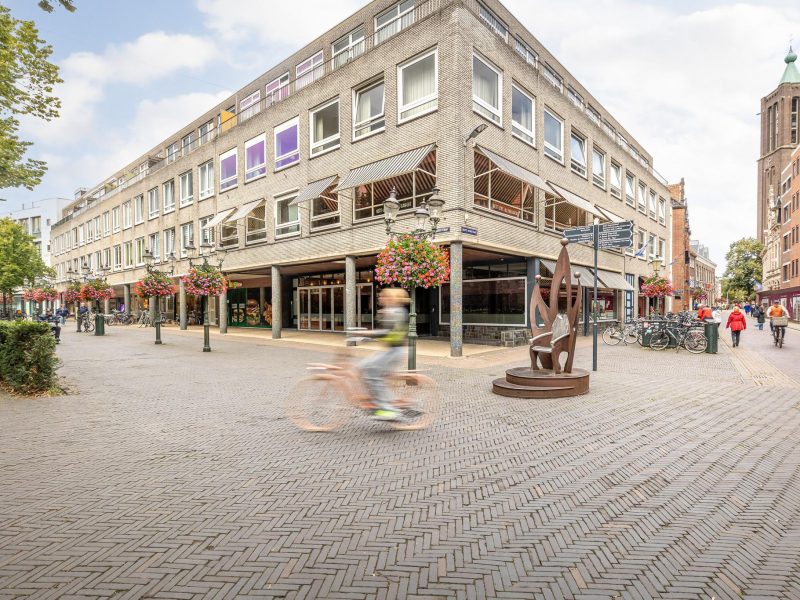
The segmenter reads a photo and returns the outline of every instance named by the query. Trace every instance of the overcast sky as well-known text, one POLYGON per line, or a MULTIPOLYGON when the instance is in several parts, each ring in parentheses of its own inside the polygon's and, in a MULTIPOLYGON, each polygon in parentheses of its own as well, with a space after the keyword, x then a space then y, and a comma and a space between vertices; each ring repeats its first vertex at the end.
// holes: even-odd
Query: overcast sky
MULTIPOLYGON (((721 0, 570 0, 505 0, 505 4, 635 137, 653 155, 656 169, 671 182, 685 177, 693 236, 710 247, 712 258, 721 264, 730 241, 755 233, 755 204, 760 98, 773 89, 781 77, 791 34, 800 39, 800 2, 784 0, 734 2, 721 0)), ((36 190, 2 190, 0 212, 37 199, 56 196, 71 197, 77 187, 92 186, 148 149, 365 3, 357 0, 296 0, 286 3, 258 0, 76 0, 78 12, 42 13, 34 0, 7 1, 15 17, 35 19, 44 39, 51 43, 65 83, 55 90, 63 102, 60 119, 50 123, 24 122, 21 138, 35 143, 32 155, 49 162, 49 173, 36 190)))

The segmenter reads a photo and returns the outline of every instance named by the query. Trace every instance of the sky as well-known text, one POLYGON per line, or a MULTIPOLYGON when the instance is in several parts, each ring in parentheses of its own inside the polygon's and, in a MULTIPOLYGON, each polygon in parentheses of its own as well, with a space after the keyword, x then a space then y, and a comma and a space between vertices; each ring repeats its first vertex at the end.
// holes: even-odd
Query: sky
MULTIPOLYGON (((784 60, 792 34, 800 41, 800 4, 794 0, 733 1, 717 0, 503 0, 508 8, 636 139, 653 156, 655 169, 672 183, 685 178, 692 236, 707 245, 722 274, 724 255, 733 240, 756 234, 756 164, 759 148, 760 99, 775 88, 785 67, 784 60)), ((75 189, 96 184, 365 4, 367 0, 296 0, 288 3, 254 0, 76 0, 77 12, 42 13, 34 0, 4 0, 15 17, 35 20, 42 36, 51 45, 64 82, 54 91, 62 100, 61 116, 53 122, 23 120, 21 138, 35 143, 29 155, 47 161, 49 169, 41 185, 31 191, 20 189, 0 190, 2 212, 42 198, 72 196, 75 189)))

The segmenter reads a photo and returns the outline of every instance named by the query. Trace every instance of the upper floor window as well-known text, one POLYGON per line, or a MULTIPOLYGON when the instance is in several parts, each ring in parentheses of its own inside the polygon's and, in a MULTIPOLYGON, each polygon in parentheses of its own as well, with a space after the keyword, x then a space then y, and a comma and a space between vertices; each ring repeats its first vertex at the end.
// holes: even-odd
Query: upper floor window
POLYGON ((191 170, 183 173, 179 176, 179 183, 180 205, 182 207, 191 204, 193 200, 193 173, 191 170))
POLYGON ((625 191, 625 199, 627 204, 633 207, 635 204, 635 179, 633 175, 626 172, 625 191))
POLYGON ((220 191, 233 188, 237 185, 238 166, 238 157, 237 148, 233 148, 219 156, 220 168, 220 191))
POLYGON ((666 220, 666 200, 663 198, 659 198, 658 213, 658 220, 660 224, 664 225, 666 220))
POLYGON ((135 224, 141 224, 144 220, 144 195, 139 195, 134 198, 134 220, 135 224))
POLYGON ((535 144, 534 121, 534 99, 515 85, 512 85, 512 134, 533 146, 535 144))
POLYGON ((645 184, 640 182, 638 189, 638 194, 637 203, 639 212, 646 214, 646 191, 647 189, 645 184))
POLYGON ((267 240, 266 219, 266 207, 265 202, 261 202, 248 214, 245 220, 246 243, 251 243, 267 240))
POLYGON ((253 180, 266 174, 266 140, 265 133, 245 142, 245 182, 253 180))
POLYGON ((621 193, 622 185, 621 181, 622 175, 622 169, 620 165, 612 161, 610 167, 610 191, 613 196, 621 199, 621 193))
POLYGON ((488 62, 473 54, 473 110, 483 116, 497 124, 502 126, 502 110, 501 106, 502 86, 502 75, 500 71, 488 62))
POLYGON ((398 66, 398 121, 402 122, 421 115, 437 110, 438 106, 438 55, 435 49, 398 66))
POLYGON ((201 244, 214 246, 215 242, 215 231, 214 227, 209 225, 213 218, 213 216, 208 216, 199 220, 199 227, 201 235, 201 244))
POLYGON ((104 237, 110 235, 110 213, 107 211, 103 213, 103 233, 104 237))
POLYGON ((310 154, 314 156, 339 147, 340 143, 339 116, 339 101, 338 98, 310 111, 309 125, 310 135, 310 154))
POLYGON ((361 26, 333 43, 331 50, 332 56, 331 63, 334 70, 364 52, 365 40, 364 26, 361 26))
POLYGON ((175 161, 179 155, 179 143, 176 141, 168 146, 166 150, 166 155, 167 165, 175 161))
POLYGON ((163 184, 163 210, 164 214, 173 211, 175 207, 174 180, 169 180, 163 184))
POLYGON ((377 45, 414 23, 414 10, 415 0, 402 0, 377 16, 375 17, 374 36, 374 44, 377 45))
POLYGON ((385 130, 385 91, 384 80, 372 82, 354 91, 353 130, 353 138, 358 139, 385 130))
POLYGON ((148 238, 149 249, 152 255, 154 260, 159 261, 161 256, 160 247, 160 235, 157 231, 156 233, 150 234, 148 238))
POLYGON ((547 63, 543 63, 542 73, 547 81, 557 89, 563 93, 563 80, 559 74, 551 67, 547 63))
POLYGON ((260 100, 261 94, 260 90, 255 90, 255 91, 243 99, 239 103, 239 115, 238 117, 240 122, 247 120, 256 114, 260 111, 260 100))
POLYGON ((289 73, 287 72, 273 80, 266 86, 266 106, 269 106, 284 99, 289 96, 289 73))
POLYGON ((213 120, 212 120, 200 126, 199 131, 199 142, 201 145, 206 143, 210 141, 214 138, 214 133, 215 133, 213 120))
POLYGON ((199 199, 202 200, 214 195, 214 161, 210 160, 200 166, 198 170, 199 176, 199 199))
POLYGON ((515 39, 515 49, 518 54, 524 58, 527 63, 535 67, 538 67, 538 54, 533 50, 518 36, 515 39))
POLYGON ((571 170, 585 178, 587 174, 587 163, 586 140, 585 138, 575 132, 571 132, 571 170))
POLYGON ((153 218, 158 216, 160 208, 159 203, 158 187, 154 187, 148 191, 148 214, 149 218, 153 218))
POLYGON ((181 231, 180 250, 180 257, 186 257, 188 253, 188 247, 193 245, 193 222, 181 224, 180 231, 181 231))
POLYGON ((274 129, 275 169, 278 170, 298 163, 300 159, 299 148, 299 117, 297 117, 280 125, 274 129))
POLYGON ((571 86, 567 86, 567 96, 571 103, 581 110, 583 110, 584 106, 584 102, 582 96, 571 86))
POLYGON ((322 229, 329 227, 338 226, 340 222, 340 218, 338 198, 338 194, 335 190, 335 183, 332 182, 319 196, 311 201, 311 207, 310 228, 312 231, 322 229))
POLYGON ((604 189, 606 184, 606 171, 605 166, 606 158, 605 154, 598 148, 593 146, 592 151, 592 180, 594 184, 604 189))
POLYGON ((182 155, 185 156, 191 152, 197 146, 197 142, 195 138, 195 133, 194 131, 183 137, 181 144, 182 150, 182 155))
POLYGON ((506 41, 508 37, 508 29, 504 22, 501 20, 491 11, 482 4, 479 4, 479 14, 480 18, 486 25, 490 29, 495 33, 506 41))
POLYGON ((544 154, 559 162, 563 163, 564 158, 563 153, 563 120, 556 116, 547 109, 544 109, 544 154))
POLYGON ((655 191, 651 190, 649 192, 649 202, 648 207, 649 217, 654 220, 657 220, 657 196, 655 191))
POLYGON ((296 66, 295 89, 298 90, 318 79, 324 74, 323 56, 323 52, 321 49, 318 53, 296 66))
POLYGON ((126 229, 132 226, 132 208, 131 203, 132 202, 128 201, 122 204, 122 211, 123 229, 126 229))
POLYGON ((292 204, 292 200, 296 197, 296 192, 275 196, 275 237, 278 238, 300 234, 300 221, 299 212, 297 204, 292 204))

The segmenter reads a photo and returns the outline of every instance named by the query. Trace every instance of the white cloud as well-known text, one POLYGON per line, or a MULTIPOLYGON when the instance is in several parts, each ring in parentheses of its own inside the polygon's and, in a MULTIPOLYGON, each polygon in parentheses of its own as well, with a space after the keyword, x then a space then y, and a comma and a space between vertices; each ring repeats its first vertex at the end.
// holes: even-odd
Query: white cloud
POLYGON ((549 0, 505 0, 508 7, 654 157, 655 168, 672 182, 685 176, 693 235, 711 248, 712 258, 722 266, 729 243, 739 238, 756 234, 756 163, 758 152, 760 98, 774 89, 780 79, 789 31, 800 31, 800 8, 795 4, 779 2, 702 3, 686 2, 647 4, 625 0, 574 0, 555 9, 549 0))

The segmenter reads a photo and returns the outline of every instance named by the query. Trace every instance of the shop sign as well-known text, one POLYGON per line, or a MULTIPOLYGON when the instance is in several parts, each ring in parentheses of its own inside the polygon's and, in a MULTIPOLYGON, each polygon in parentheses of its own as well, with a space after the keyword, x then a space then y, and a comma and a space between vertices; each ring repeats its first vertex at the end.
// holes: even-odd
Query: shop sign
POLYGON ((476 228, 469 227, 465 226, 461 226, 461 233, 467 234, 470 235, 477 235, 478 232, 476 228))
POLYGON ((447 227, 441 227, 436 229, 436 233, 439 234, 444 233, 448 233, 450 232, 450 228, 449 226, 447 227))

